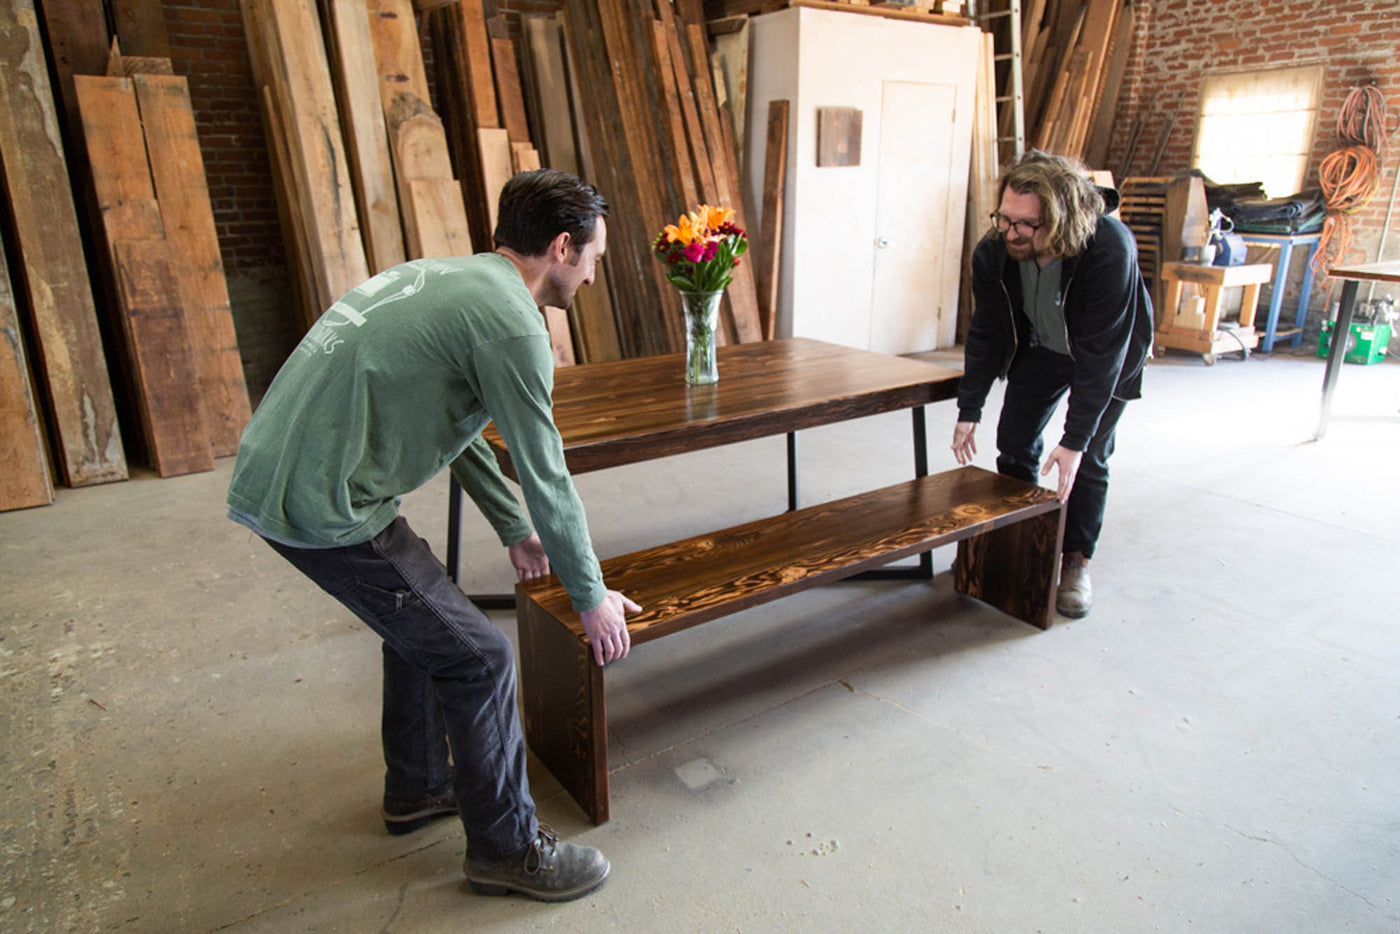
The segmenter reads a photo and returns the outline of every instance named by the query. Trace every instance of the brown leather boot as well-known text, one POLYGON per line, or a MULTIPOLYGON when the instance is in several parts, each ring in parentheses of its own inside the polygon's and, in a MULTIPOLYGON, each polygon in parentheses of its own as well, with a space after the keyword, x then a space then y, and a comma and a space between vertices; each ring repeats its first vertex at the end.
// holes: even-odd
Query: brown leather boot
POLYGON ((1092 607, 1092 590, 1088 567, 1089 561, 1079 552, 1067 552, 1063 555, 1060 579, 1057 595, 1056 608, 1061 615, 1070 618, 1081 618, 1087 615, 1092 607))

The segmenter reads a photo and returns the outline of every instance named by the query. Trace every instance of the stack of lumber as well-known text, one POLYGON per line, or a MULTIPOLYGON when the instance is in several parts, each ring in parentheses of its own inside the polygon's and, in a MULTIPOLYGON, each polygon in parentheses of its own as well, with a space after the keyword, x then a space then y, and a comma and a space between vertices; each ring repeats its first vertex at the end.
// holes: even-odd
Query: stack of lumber
MULTIPOLYGON (((575 72, 565 39, 565 15, 561 12, 552 15, 528 14, 522 20, 524 62, 522 72, 525 105, 542 161, 548 166, 587 178, 594 178, 592 159, 586 145, 586 133, 581 140, 576 126, 581 109, 575 72)), ((565 319, 574 339, 577 362, 597 362, 620 359, 623 353, 609 288, 608 261, 598 263, 594 285, 578 291, 565 319)), ((562 313, 556 309, 546 311, 557 320, 562 313)), ((562 329, 556 322, 550 333, 562 329)))
MULTIPOLYGON (((609 0, 566 0, 568 38, 579 83, 590 91, 582 97, 583 125, 594 178, 610 200, 609 270, 615 308, 627 310, 620 334, 625 356, 674 352, 684 347, 679 300, 650 251, 651 242, 680 212, 700 202, 734 208, 742 228, 745 214, 730 117, 717 104, 701 0, 659 0, 654 4, 609 0)), ((751 263, 738 265, 720 317, 724 336, 729 341, 760 341, 763 331, 751 263)))
MULTIPOLYGON (((277 0, 241 0, 255 79, 260 87, 283 229, 299 289, 303 330, 342 293, 372 274, 408 259, 461 255, 491 250, 499 193, 514 172, 541 167, 541 155, 531 136, 515 45, 501 16, 487 16, 482 0, 318 0, 277 0), (439 107, 435 108, 423 57, 420 14, 430 28, 435 49, 439 107)), ((585 359, 615 359, 618 347, 611 309, 594 300, 579 307, 607 320, 591 330, 585 359)), ((560 354, 574 346, 566 315, 546 314, 560 354)))
POLYGON ((0 468, 0 510, 50 503, 53 480, 77 487, 127 479, 127 465, 90 285, 49 76, 32 0, 0 0, 0 172, 12 222, 7 246, 24 268, 6 271, 0 286, 0 330, 5 340, 0 349, 0 430, 6 455, 0 468), (44 436, 51 443, 52 466, 45 455, 44 436))
POLYGON ((245 0, 241 3, 254 78, 259 91, 283 230, 299 290, 304 329, 333 301, 368 277, 368 268, 326 50, 316 10, 308 3, 279 0, 245 0))
POLYGON ((45 4, 44 29, 53 60, 47 61, 31 0, 0 1, 1 160, 14 219, 14 249, 24 273, 0 283, 8 308, 1 322, 12 351, 0 366, 0 400, 5 437, 19 440, 0 486, 0 509, 39 504, 52 498, 51 482, 34 471, 51 465, 55 478, 72 486, 126 479, 128 450, 166 476, 211 469, 214 458, 233 454, 251 413, 186 78, 174 76, 158 3, 128 3, 113 11, 119 27, 140 54, 122 54, 115 39, 108 48, 108 12, 101 0, 45 4), (91 245, 97 280, 89 281, 83 234, 91 245))
MULTIPOLYGON (((500 191, 514 173, 549 166, 582 175, 573 156, 572 129, 559 26, 551 20, 552 40, 541 30, 525 34, 524 44, 542 43, 541 50, 555 53, 536 67, 548 71, 551 142, 561 158, 553 161, 546 157, 544 116, 536 106, 527 118, 527 89, 538 80, 535 68, 522 72, 516 46, 502 15, 488 15, 482 0, 464 0, 434 4, 429 17, 447 145, 461 175, 471 239, 482 250, 492 249, 500 191)), ((583 288, 573 310, 545 308, 545 317, 560 363, 617 359, 619 353, 611 307, 599 299, 603 288, 583 288)))
MULTIPOLYGON (((1134 7, 1126 0, 1089 0, 1080 4, 1063 0, 1026 0, 1022 4, 1022 65, 1026 138, 1028 146, 1081 159, 1093 168, 1104 168, 1118 95, 1131 44, 1134 7)), ((1001 114, 1000 135, 1006 137, 1012 134, 1012 115, 1009 108, 1001 114)), ((1009 94, 1009 70, 1002 69, 1001 95, 1009 94)), ((1009 0, 991 0, 990 10, 1005 10, 1009 0)))
MULTIPOLYGON (((701 0, 630 3, 620 0, 570 0, 560 14, 523 16, 518 49, 505 20, 484 0, 321 0, 319 18, 312 0, 241 0, 254 71, 263 99, 283 227, 301 293, 305 326, 358 279, 403 259, 492 250, 499 193, 513 173, 546 165, 579 175, 598 185, 611 204, 607 256, 593 287, 580 290, 570 310, 545 309, 560 360, 587 362, 678 351, 684 347, 679 302, 649 247, 663 226, 700 202, 735 207, 743 227, 744 210, 735 141, 737 120, 714 76, 701 0), (436 109, 424 69, 419 26, 425 24, 433 42, 436 109)), ((738 266, 722 318, 727 341, 760 340, 766 332, 751 262, 738 266)))

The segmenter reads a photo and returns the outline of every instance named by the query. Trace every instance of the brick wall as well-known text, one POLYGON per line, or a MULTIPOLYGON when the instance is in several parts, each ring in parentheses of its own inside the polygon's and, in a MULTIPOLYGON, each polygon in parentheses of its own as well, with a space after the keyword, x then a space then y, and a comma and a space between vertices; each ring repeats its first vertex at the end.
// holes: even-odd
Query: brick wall
MULTIPOLYGON (((1289 3, 1260 3, 1255 0, 1136 0, 1137 17, 1133 48, 1125 74, 1107 165, 1118 174, 1147 175, 1171 116, 1176 113, 1156 174, 1167 175, 1190 168, 1203 74, 1307 64, 1324 65, 1322 108, 1309 160, 1306 187, 1317 186, 1319 162, 1339 146, 1335 133, 1336 117, 1350 88, 1373 82, 1387 99, 1392 127, 1400 115, 1400 4, 1393 0, 1307 0, 1289 3), (1140 113, 1146 116, 1132 163, 1124 173, 1122 163, 1132 128, 1140 113)), ((1393 153, 1381 171, 1380 190, 1369 205, 1353 216, 1351 263, 1400 259, 1400 218, 1391 218, 1382 256, 1378 253, 1400 161, 1400 138, 1392 137, 1393 153)), ((1328 300, 1335 302, 1339 288, 1315 293, 1310 337, 1328 300)), ((1285 311, 1296 307, 1299 272, 1285 297, 1285 311)))

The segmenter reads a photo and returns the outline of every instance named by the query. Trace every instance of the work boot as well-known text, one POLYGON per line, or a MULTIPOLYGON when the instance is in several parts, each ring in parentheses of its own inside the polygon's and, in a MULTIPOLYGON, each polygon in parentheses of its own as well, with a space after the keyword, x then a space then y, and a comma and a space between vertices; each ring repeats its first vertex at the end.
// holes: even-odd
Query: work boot
POLYGON ((382 813, 386 829, 392 835, 401 835, 413 832, 442 817, 459 813, 455 795, 451 790, 443 794, 412 799, 400 799, 385 795, 383 800, 382 813))
POLYGON ((541 823, 536 839, 522 849, 496 860, 482 861, 467 857, 464 867, 471 888, 480 895, 497 896, 516 892, 541 901, 564 901, 582 897, 602 885, 610 870, 610 864, 597 849, 560 842, 553 830, 541 823))
POLYGON ((1060 579, 1057 596, 1056 608, 1060 615, 1070 618, 1081 618, 1087 615, 1092 607, 1092 590, 1088 568, 1088 560, 1079 552, 1068 552, 1063 555, 1060 579))

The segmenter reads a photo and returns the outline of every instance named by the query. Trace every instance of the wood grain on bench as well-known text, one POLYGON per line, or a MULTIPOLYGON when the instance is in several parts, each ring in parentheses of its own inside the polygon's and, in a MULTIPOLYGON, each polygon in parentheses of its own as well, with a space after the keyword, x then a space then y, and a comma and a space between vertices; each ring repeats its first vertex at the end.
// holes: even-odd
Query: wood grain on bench
MULTIPOLYGON (((819 584, 849 577, 867 568, 958 541, 954 588, 1043 629, 1051 620, 1062 530, 1062 510, 1051 491, 974 467, 965 467, 603 561, 604 580, 642 605, 644 611, 627 621, 634 646, 819 584)), ((595 665, 578 615, 554 576, 516 585, 525 725, 530 746, 596 823, 608 818, 606 719, 602 669, 595 665)))

